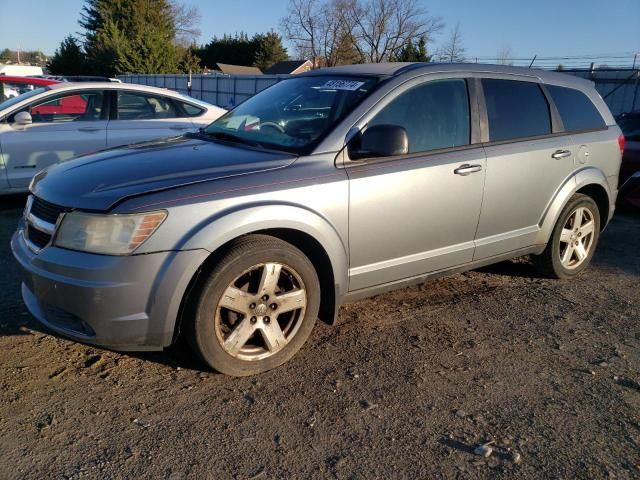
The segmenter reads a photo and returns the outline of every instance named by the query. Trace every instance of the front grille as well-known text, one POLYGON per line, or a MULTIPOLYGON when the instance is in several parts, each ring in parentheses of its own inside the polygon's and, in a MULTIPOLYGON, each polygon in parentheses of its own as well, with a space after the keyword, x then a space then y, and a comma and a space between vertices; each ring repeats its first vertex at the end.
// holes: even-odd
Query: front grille
POLYGON ((38 248, 41 249, 45 247, 49 242, 51 238, 51 235, 47 233, 41 231, 32 226, 27 226, 27 237, 30 242, 38 248))
POLYGON ((34 196, 31 196, 28 201, 25 213, 26 224, 25 227, 25 237, 32 246, 32 250, 40 250, 49 244, 58 219, 61 214, 70 210, 69 208, 56 205, 34 196))
POLYGON ((33 201, 30 212, 33 215, 44 221, 55 225, 60 214, 69 210, 68 208, 59 206, 41 199, 37 197, 33 197, 33 201))

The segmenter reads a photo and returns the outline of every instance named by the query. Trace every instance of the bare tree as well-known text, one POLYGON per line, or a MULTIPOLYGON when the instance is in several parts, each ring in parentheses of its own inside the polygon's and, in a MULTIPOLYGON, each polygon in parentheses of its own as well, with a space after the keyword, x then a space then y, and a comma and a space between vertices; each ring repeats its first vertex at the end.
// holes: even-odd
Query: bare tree
POLYGON ((512 52, 511 48, 508 46, 500 48, 497 52, 497 63, 503 65, 513 65, 512 52))
POLYGON ((185 48, 195 42, 201 33, 199 26, 201 22, 201 13, 198 7, 181 3, 180 0, 170 0, 171 13, 174 21, 177 42, 185 48))
POLYGON ((365 62, 380 62, 392 59, 408 44, 424 36, 428 40, 443 27, 441 19, 430 15, 420 4, 418 0, 289 0, 288 16, 282 19, 281 26, 285 38, 293 42, 300 55, 322 59, 322 64, 329 66, 344 63, 365 62))
POLYGON ((460 26, 458 23, 455 28, 451 32, 449 37, 445 44, 440 48, 439 55, 440 60, 452 62, 461 62, 465 61, 465 57, 466 49, 463 45, 462 40, 462 34, 460 31, 460 26))
POLYGON ((354 45, 364 59, 369 62, 380 62, 387 61, 397 56, 403 47, 423 37, 428 41, 444 27, 441 18, 430 15, 426 9, 416 0, 344 0, 344 13, 346 17, 346 23, 350 28, 355 41, 354 45))
POLYGON ((343 63, 353 63, 354 56, 351 35, 346 23, 346 16, 344 12, 346 5, 345 0, 289 0, 288 15, 281 19, 281 29, 285 38, 294 44, 297 57, 313 59, 315 65, 326 66, 332 66, 343 63))

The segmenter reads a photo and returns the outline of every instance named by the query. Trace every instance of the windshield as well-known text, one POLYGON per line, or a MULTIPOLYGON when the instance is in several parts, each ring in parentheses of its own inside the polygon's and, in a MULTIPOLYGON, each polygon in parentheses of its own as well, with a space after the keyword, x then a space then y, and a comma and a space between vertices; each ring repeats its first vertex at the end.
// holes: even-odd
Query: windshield
POLYGON ((370 93, 378 79, 369 77, 308 76, 284 80, 249 99, 211 124, 204 133, 224 140, 299 153, 307 152, 319 141, 363 99, 370 93))
POLYGON ((4 109, 12 106, 24 100, 39 94, 49 89, 45 87, 41 87, 16 96, 12 97, 5 101, 0 104, 0 111, 4 110, 4 109))

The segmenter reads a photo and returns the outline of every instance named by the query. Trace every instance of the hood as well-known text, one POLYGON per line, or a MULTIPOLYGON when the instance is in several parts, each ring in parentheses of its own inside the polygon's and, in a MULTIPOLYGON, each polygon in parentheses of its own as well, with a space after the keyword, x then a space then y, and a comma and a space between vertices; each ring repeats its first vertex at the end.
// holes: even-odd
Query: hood
POLYGON ((55 165, 38 173, 34 179, 31 190, 35 195, 47 201, 61 206, 104 211, 125 198, 151 192, 232 176, 243 175, 287 166, 297 158, 287 153, 259 150, 210 141, 196 136, 183 136, 116 148, 87 155, 55 165))

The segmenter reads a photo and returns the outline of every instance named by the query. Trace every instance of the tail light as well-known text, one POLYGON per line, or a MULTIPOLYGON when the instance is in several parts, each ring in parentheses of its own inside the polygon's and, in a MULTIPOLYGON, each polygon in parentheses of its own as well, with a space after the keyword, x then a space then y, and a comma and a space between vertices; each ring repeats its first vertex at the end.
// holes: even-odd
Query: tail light
POLYGON ((620 150, 621 154, 624 154, 625 142, 625 138, 623 134, 620 134, 618 138, 618 143, 620 150))

